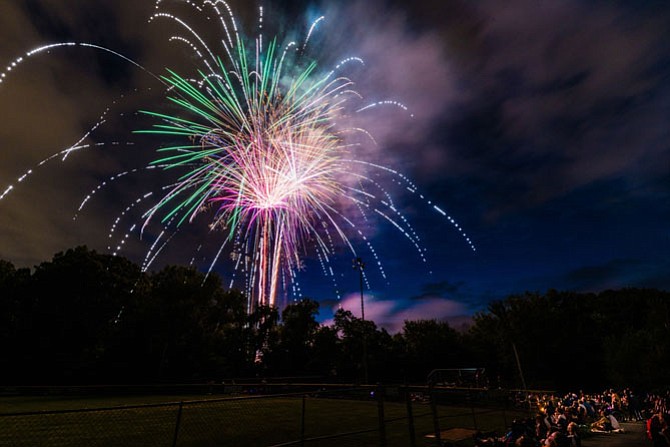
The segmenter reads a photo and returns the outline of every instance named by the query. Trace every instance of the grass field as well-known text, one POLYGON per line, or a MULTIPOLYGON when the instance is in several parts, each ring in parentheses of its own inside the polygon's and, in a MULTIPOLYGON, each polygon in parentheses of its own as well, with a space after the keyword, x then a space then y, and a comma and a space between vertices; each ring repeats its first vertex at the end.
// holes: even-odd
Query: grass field
MULTIPOLYGON (((0 447, 144 446, 179 447, 301 445, 299 441, 305 439, 304 446, 379 446, 380 432, 379 404, 375 398, 316 397, 312 395, 298 395, 238 397, 180 395, 166 396, 69 397, 47 396, 21 397, 0 397, 0 447)), ((525 415, 507 411, 440 405, 438 409, 440 429, 459 427, 502 431, 513 418, 525 415)), ((385 401, 383 407, 383 423, 387 447, 411 446, 407 403, 385 401)), ((430 404, 414 402, 411 406, 415 446, 427 445, 424 436, 434 432, 434 421, 430 404)))

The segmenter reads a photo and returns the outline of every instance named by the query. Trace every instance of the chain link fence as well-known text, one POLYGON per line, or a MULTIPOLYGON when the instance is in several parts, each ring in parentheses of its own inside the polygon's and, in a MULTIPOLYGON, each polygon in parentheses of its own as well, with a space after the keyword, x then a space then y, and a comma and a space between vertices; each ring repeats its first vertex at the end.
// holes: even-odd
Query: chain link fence
POLYGON ((479 389, 453 389, 433 387, 381 386, 276 385, 259 384, 227 387, 228 395, 209 395, 204 399, 155 404, 121 406, 87 409, 9 413, 0 413, 0 447, 72 447, 76 446, 105 447, 132 446, 153 447, 230 447, 234 446, 265 447, 295 446, 314 447, 356 446, 409 447, 436 445, 454 445, 480 431, 504 430, 514 418, 527 416, 528 409, 513 408, 508 392, 479 389))

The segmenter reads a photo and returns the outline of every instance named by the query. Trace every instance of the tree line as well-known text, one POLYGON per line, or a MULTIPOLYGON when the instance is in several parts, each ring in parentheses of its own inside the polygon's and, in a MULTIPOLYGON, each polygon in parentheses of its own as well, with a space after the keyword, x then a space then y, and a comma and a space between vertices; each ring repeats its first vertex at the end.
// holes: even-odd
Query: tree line
POLYGON ((652 289, 625 289, 591 293, 561 292, 527 292, 490 303, 486 310, 475 314, 470 328, 458 331, 438 320, 405 321, 401 332, 392 335, 372 321, 359 319, 346 309, 338 309, 331 325, 318 323, 319 303, 311 298, 292 303, 282 310, 263 306, 248 314, 244 295, 236 290, 225 290, 219 277, 182 266, 168 266, 157 272, 143 272, 139 266, 122 257, 101 254, 78 246, 32 268, 17 268, 10 262, 0 260, 0 347, 3 357, 0 379, 1 385, 118 384, 217 382, 238 378, 309 377, 331 382, 370 382, 424 384, 433 369, 484 368, 489 387, 570 390, 628 386, 650 390, 667 386, 670 381, 670 292, 652 289))

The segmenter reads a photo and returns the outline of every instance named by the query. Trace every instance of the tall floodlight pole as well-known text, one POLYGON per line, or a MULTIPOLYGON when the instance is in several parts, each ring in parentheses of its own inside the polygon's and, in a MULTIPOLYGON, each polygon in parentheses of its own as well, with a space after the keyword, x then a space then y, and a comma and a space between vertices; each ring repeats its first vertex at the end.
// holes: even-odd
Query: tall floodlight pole
POLYGON ((364 298, 363 277, 363 273, 365 266, 363 261, 359 256, 353 260, 353 268, 359 271, 360 292, 361 312, 361 318, 364 322, 365 319, 364 304, 364 298))
POLYGON ((362 332, 363 340, 363 360, 362 360, 364 372, 364 384, 368 383, 367 349, 366 330, 365 323, 364 300, 363 277, 363 273, 365 266, 363 261, 359 256, 353 260, 353 268, 359 271, 359 279, 360 291, 362 332))

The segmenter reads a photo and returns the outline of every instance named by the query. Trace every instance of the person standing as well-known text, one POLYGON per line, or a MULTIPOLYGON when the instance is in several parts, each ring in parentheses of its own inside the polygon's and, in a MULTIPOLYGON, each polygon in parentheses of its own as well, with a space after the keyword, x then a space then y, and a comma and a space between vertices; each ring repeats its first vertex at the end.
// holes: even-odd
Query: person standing
POLYGON ((652 447, 670 447, 670 441, 668 438, 668 428, 663 412, 657 412, 647 421, 647 436, 652 442, 652 447))

